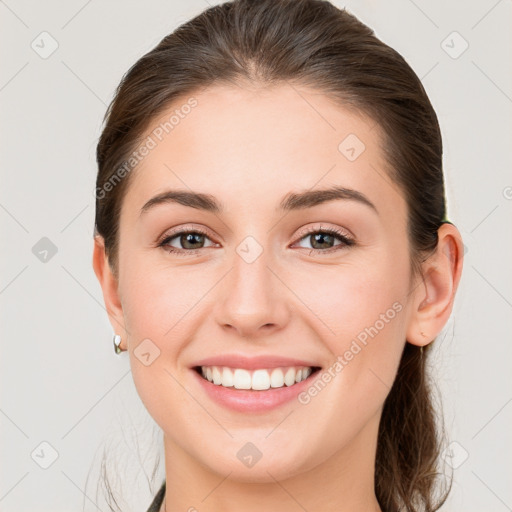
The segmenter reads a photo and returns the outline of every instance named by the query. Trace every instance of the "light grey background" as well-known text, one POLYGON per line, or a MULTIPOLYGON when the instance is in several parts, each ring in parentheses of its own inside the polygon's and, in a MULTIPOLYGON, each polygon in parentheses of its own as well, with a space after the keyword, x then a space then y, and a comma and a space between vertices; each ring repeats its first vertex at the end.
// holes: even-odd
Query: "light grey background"
MULTIPOLYGON (((162 439, 134 389, 127 354, 114 355, 111 329, 91 263, 94 210, 95 147, 106 107, 123 73, 166 34, 207 7, 206 0, 129 2, 118 0, 26 1, 0 0, 0 43, 1 173, 0 206, 1 245, 0 300, 1 311, 0 508, 2 512, 108 510, 95 494, 99 458, 105 445, 113 462, 111 469, 122 490, 124 511, 146 510, 157 487, 149 487, 144 472, 149 473, 162 439), (41 238, 48 237, 58 250, 55 255, 34 254, 41 238), (51 49, 54 40, 59 47, 45 59, 40 54, 51 49), (138 442, 142 453, 140 461, 135 450, 138 442)), ((511 362, 512 292, 512 184, 510 147, 512 143, 511 1, 362 0, 349 2, 336 1, 372 27, 380 38, 400 52, 421 78, 439 117, 444 139, 444 158, 449 218, 460 228, 467 250, 463 275, 452 316, 439 340, 432 361, 442 397, 452 451, 446 456, 454 471, 454 488, 444 511, 497 512, 512 510, 511 464, 512 382, 511 362)), ((164 478, 161 466, 157 484, 164 478)))

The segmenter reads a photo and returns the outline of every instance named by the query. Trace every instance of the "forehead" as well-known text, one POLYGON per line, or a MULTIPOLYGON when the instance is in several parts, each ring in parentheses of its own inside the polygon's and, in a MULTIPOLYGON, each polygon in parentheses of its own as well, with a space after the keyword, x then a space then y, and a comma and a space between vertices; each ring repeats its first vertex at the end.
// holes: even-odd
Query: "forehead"
POLYGON ((273 208, 287 192, 337 184, 361 191, 384 210, 389 207, 385 202, 401 200, 399 191, 386 174, 379 126, 373 120, 345 108, 318 90, 286 83, 276 86, 263 88, 216 85, 176 101, 164 112, 152 121, 142 140, 149 141, 152 147, 136 167, 125 201, 140 208, 149 198, 170 188, 188 189, 215 195, 224 202, 242 207, 257 202, 261 207, 267 204, 273 208))

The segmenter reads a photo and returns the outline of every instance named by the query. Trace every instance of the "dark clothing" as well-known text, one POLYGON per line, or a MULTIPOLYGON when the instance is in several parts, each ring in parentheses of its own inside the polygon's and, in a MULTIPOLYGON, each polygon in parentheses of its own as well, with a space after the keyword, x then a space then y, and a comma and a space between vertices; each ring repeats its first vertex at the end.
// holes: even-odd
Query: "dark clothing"
POLYGON ((161 506, 163 502, 165 494, 165 488, 166 484, 165 479, 161 487, 155 497, 153 501, 147 511, 148 512, 159 512, 161 506))

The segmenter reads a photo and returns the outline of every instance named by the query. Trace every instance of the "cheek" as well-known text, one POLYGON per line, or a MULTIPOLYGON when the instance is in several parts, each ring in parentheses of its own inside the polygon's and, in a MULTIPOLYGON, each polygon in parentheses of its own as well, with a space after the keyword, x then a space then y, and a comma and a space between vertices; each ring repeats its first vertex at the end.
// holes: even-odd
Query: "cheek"
POLYGON ((324 326, 322 330, 330 334, 326 337, 338 343, 356 337, 367 328, 376 325, 377 329, 389 331, 388 325, 392 323, 400 324, 394 320, 402 317, 398 310, 404 310, 407 297, 407 276, 401 270, 374 265, 357 266, 353 265, 341 266, 334 266, 325 271, 310 272, 303 278, 294 277, 290 274, 288 279, 293 279, 298 296, 305 298, 304 302, 324 326))
POLYGON ((382 387, 382 382, 391 387, 405 342, 406 324, 405 316, 406 308, 408 275, 406 268, 401 262, 382 259, 379 264, 366 262, 359 267, 355 265, 334 267, 329 272, 310 276, 304 281, 295 281, 298 295, 308 298, 305 302, 314 315, 312 319, 312 327, 315 331, 324 333, 323 342, 332 354, 332 361, 339 359, 343 367, 343 385, 358 392, 359 385, 363 390, 374 385, 382 387))
POLYGON ((180 425, 184 422, 183 411, 190 409, 190 398, 179 383, 184 378, 179 363, 181 351, 193 335, 192 325, 198 325, 193 320, 193 308, 208 289, 207 285, 201 286, 201 280, 196 285, 194 278, 185 268, 163 268, 156 265, 150 265, 141 258, 132 257, 132 260, 125 260, 123 288, 122 292, 125 320, 129 334, 128 339, 132 376, 138 394, 148 411, 154 419, 164 430, 169 428, 169 424, 180 425))
MULTIPOLYGON (((161 261, 155 264, 151 264, 151 259, 142 256, 125 262, 125 270, 124 287, 122 292, 123 300, 123 309, 129 330, 136 337, 153 337, 156 343, 162 344, 168 339, 179 337, 187 323, 188 315, 201 298, 208 292, 208 273, 205 269, 194 271, 193 267, 167 265, 161 261)), ((174 345, 166 342, 161 349, 174 345)), ((139 343, 135 338, 134 343, 139 343)))

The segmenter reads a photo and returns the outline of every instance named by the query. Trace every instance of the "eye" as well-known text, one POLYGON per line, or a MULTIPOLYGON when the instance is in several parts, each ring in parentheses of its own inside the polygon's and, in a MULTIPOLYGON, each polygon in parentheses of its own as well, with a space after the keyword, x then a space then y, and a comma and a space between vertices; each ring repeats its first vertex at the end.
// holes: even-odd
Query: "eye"
POLYGON ((305 240, 310 242, 312 247, 310 254, 314 252, 317 253, 329 253, 344 249, 355 244, 354 240, 341 231, 335 228, 319 228, 310 230, 303 235, 300 239, 300 241, 305 240), (341 243, 334 245, 335 239, 338 239, 341 243))
POLYGON ((167 251, 179 255, 185 255, 196 254, 200 249, 204 248, 204 239, 209 239, 206 232, 200 229, 191 229, 187 230, 183 230, 177 231, 166 236, 162 241, 158 243, 158 246, 163 248, 167 251), (182 247, 175 247, 170 243, 177 238, 177 243, 182 247))
MULTIPOLYGON (((204 245, 205 240, 210 240, 206 232, 199 228, 193 229, 183 229, 172 233, 165 236, 157 245, 168 252, 181 256, 197 254, 202 249, 208 247, 204 245), (177 247, 172 244, 174 241, 182 247, 177 247)), ((302 235, 298 242, 305 240, 309 240, 312 245, 311 253, 330 253, 344 249, 355 244, 354 240, 343 232, 335 228, 321 228, 311 229, 302 235), (341 243, 334 244, 337 238, 341 243)), ((209 247, 217 245, 213 243, 209 247)))

